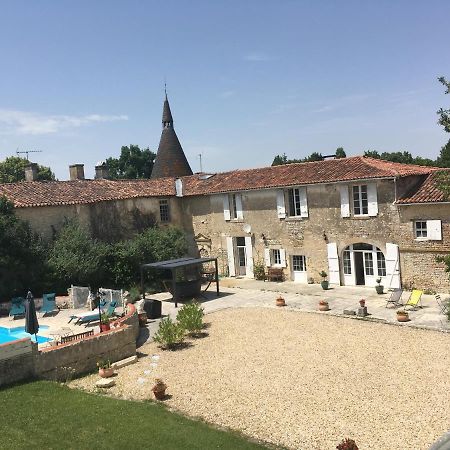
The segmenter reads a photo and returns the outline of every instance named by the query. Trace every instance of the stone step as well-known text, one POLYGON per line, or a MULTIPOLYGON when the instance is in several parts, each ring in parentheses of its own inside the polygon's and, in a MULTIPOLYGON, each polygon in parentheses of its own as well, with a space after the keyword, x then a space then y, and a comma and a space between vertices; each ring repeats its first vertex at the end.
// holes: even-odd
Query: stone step
POLYGON ((135 363, 138 359, 137 355, 133 355, 135 356, 132 356, 116 362, 111 365, 114 369, 119 369, 128 365, 135 363))
POLYGON ((115 381, 114 378, 103 378, 97 381, 96 382, 96 387, 103 388, 107 388, 111 387, 115 385, 115 381))

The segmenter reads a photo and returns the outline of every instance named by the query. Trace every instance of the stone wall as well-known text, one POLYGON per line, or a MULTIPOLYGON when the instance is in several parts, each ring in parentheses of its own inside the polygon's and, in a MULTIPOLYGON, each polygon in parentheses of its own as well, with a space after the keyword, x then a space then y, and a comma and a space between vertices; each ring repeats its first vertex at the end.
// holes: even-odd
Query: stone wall
POLYGON ((17 382, 26 380, 32 378, 34 375, 34 364, 37 353, 37 344, 32 343, 28 338, 0 345, 0 387, 17 382))

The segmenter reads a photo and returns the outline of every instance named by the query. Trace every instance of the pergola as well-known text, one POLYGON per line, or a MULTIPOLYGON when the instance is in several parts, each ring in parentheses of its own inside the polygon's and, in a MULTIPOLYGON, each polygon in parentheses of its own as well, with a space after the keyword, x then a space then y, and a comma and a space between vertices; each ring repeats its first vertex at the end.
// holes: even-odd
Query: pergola
POLYGON ((217 258, 201 258, 185 257, 187 258, 182 258, 163 261, 153 263, 143 264, 141 266, 141 288, 143 299, 145 299, 144 276, 144 271, 147 269, 165 269, 171 271, 171 281, 173 294, 173 298, 175 302, 175 307, 177 307, 178 299, 180 297, 176 281, 176 269, 191 266, 200 266, 204 263, 213 262, 215 263, 215 267, 214 280, 216 284, 216 288, 217 298, 220 294, 219 288, 218 267, 218 262, 217 258))

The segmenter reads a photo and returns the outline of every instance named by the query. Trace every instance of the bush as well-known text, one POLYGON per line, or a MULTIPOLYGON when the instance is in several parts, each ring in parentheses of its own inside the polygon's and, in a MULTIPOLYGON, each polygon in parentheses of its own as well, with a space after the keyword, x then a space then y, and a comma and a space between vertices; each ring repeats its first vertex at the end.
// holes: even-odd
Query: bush
POLYGON ((200 333, 203 327, 203 310, 197 301, 192 303, 184 304, 180 309, 177 315, 177 321, 183 328, 188 334, 193 335, 200 333))
POLYGON ((265 280, 265 266, 263 262, 258 261, 256 262, 255 262, 253 270, 254 272, 254 276, 256 280, 265 280))
POLYGON ((341 450, 358 450, 358 448, 355 441, 351 439, 347 438, 345 439, 343 439, 341 443, 336 447, 336 449, 341 450))
POLYGON ((185 330, 181 325, 172 321, 170 317, 168 317, 161 320, 157 331, 153 338, 155 342, 159 343, 163 348, 168 349, 172 349, 174 348, 183 342, 185 330))

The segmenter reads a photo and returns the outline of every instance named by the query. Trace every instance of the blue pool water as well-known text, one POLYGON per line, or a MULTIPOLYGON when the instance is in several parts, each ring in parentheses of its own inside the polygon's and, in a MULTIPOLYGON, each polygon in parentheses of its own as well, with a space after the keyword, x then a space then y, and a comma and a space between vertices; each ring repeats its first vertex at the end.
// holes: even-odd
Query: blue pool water
MULTIPOLYGON (((0 327, 0 344, 6 343, 25 338, 31 337, 32 341, 35 342, 35 336, 29 334, 25 332, 24 327, 14 327, 12 328, 0 327)), ((51 338, 45 337, 38 334, 37 337, 37 343, 43 343, 47 342, 51 340, 51 338)), ((45 330, 49 328, 48 326, 42 325, 38 328, 41 330, 45 330)))

